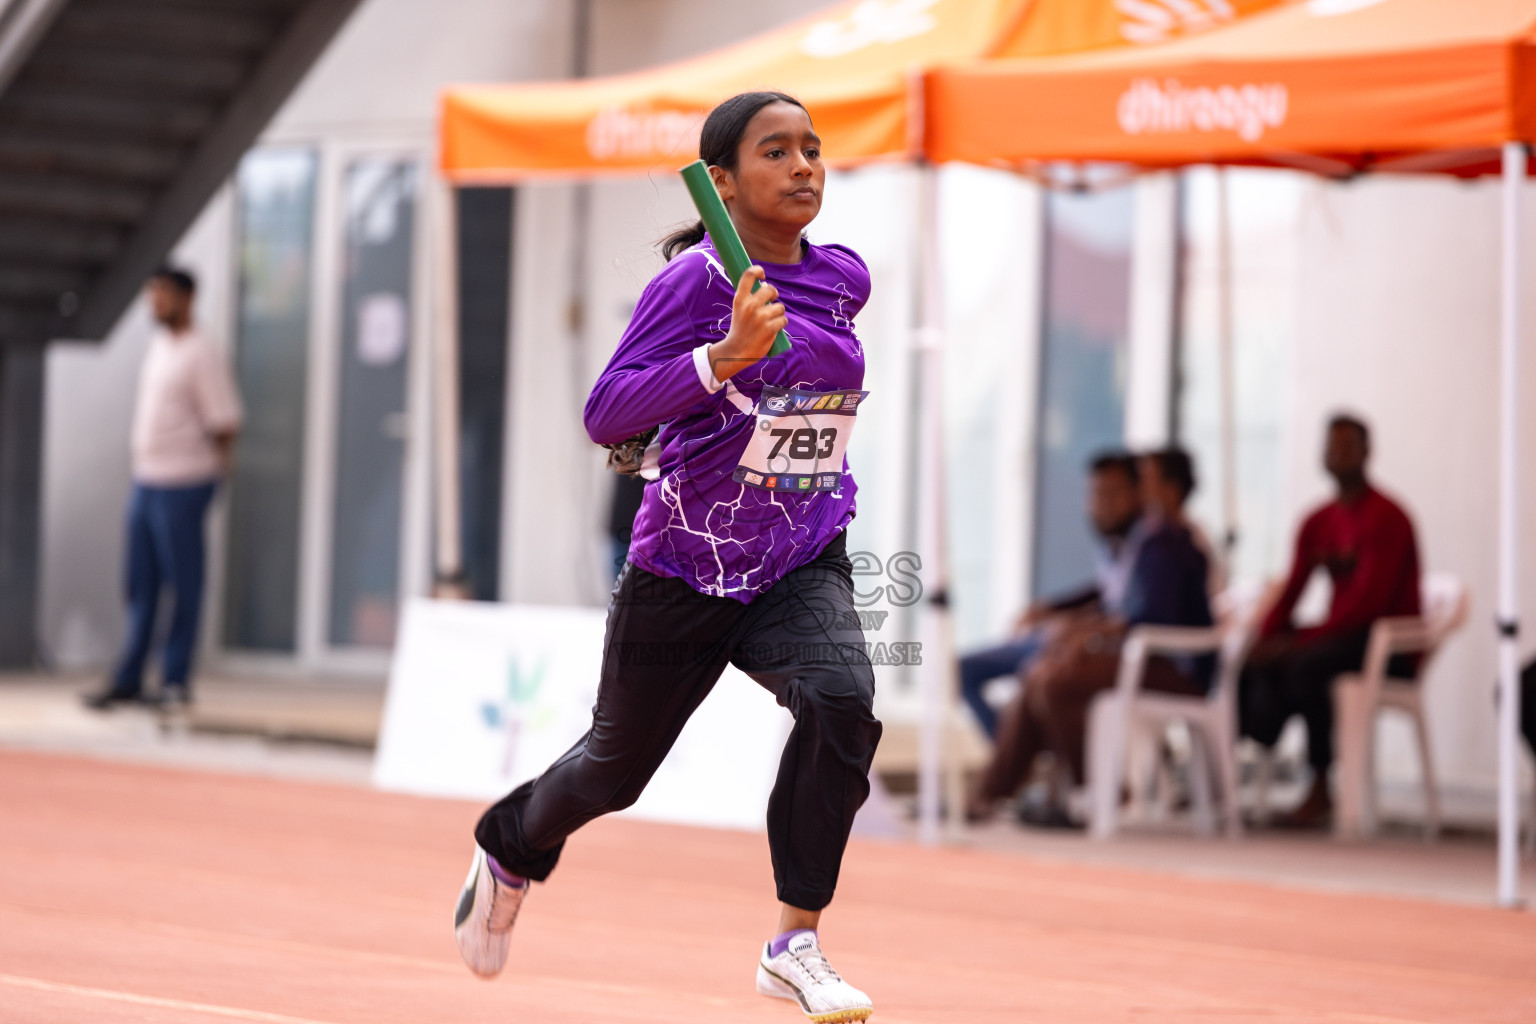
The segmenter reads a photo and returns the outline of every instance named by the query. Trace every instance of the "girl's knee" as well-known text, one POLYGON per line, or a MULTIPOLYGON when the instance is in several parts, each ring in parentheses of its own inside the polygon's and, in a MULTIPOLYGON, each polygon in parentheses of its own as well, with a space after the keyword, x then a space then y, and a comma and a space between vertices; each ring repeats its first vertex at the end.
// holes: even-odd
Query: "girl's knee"
POLYGON ((857 683, 835 687, 821 687, 805 684, 799 686, 789 706, 797 722, 813 727, 820 734, 838 738, 852 747, 872 749, 880 737, 882 726, 873 713, 873 679, 866 684, 857 683))
POLYGON ((634 805, 638 800, 643 791, 644 786, 637 787, 622 787, 603 802, 600 809, 603 814, 613 813, 624 810, 634 805))
POLYGON ((872 671, 865 667, 862 671, 818 671, 801 674, 791 681, 790 709, 798 718, 803 712, 823 717, 872 716, 874 697, 874 681, 872 671))

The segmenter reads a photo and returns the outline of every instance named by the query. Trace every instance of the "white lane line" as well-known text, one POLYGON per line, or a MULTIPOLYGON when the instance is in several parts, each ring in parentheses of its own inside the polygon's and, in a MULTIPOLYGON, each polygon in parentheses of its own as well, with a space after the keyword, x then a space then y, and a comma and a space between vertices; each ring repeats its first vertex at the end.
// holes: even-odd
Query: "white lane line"
POLYGON ((0 974, 0 984, 38 991, 78 996, 128 1004, 178 1010, 269 1024, 330 1024, 311 1019, 252 1010, 130 993, 47 981, 4 974, 0 974))

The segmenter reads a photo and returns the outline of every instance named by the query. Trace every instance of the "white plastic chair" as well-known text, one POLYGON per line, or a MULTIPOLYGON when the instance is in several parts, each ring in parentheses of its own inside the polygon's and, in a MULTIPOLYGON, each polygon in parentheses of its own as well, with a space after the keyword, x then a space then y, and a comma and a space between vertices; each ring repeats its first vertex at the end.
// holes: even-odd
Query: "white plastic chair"
POLYGON ((1421 616, 1379 619, 1373 626, 1362 671, 1337 677, 1334 687, 1335 737, 1337 749, 1335 835, 1352 838, 1374 834, 1377 826, 1375 763, 1375 723, 1378 712, 1391 709, 1406 713, 1412 719, 1418 746, 1425 797, 1425 836, 1433 839, 1440 827, 1440 804, 1423 702, 1423 682, 1430 664, 1447 639, 1466 621, 1469 605, 1467 589, 1456 577, 1443 573, 1429 573, 1421 580, 1421 616), (1421 654, 1418 672, 1411 680, 1386 675, 1391 657, 1401 654, 1421 654))
POLYGON ((1222 626, 1207 628, 1144 626, 1131 629, 1123 646, 1116 688, 1097 695, 1090 709, 1086 753, 1090 835, 1102 839, 1113 835, 1118 827, 1122 785, 1131 737, 1140 729, 1164 730, 1171 722, 1185 722, 1191 737, 1191 782, 1195 828, 1202 835, 1214 834, 1213 790, 1218 790, 1227 833, 1236 837, 1242 830, 1238 804, 1235 747, 1237 733, 1236 696, 1238 673, 1252 638, 1252 616, 1256 594, 1248 588, 1231 588, 1218 603, 1228 605, 1222 626), (1145 691, 1141 687, 1148 659, 1154 655, 1196 655, 1216 653, 1219 659, 1211 693, 1201 698, 1145 691))

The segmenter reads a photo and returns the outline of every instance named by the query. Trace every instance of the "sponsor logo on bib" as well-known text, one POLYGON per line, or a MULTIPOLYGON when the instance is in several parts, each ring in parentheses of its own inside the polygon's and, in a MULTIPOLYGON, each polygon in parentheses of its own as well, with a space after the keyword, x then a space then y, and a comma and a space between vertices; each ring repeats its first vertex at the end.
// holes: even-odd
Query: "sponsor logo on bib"
POLYGON ((766 490, 806 492, 836 491, 842 484, 846 449, 855 420, 855 411, 865 392, 856 391, 814 392, 766 385, 758 401, 756 427, 748 438, 732 478, 739 482, 766 490))

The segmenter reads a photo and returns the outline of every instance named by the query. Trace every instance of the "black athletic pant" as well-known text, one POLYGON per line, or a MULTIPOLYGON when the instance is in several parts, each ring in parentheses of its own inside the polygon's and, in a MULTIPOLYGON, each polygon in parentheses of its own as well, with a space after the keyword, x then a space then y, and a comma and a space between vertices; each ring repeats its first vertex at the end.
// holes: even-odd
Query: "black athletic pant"
MULTIPOLYGON (((1240 725, 1242 734, 1272 748, 1292 715, 1301 714, 1308 730, 1308 761, 1318 776, 1325 776, 1334 761, 1332 683, 1337 676, 1362 670, 1371 631, 1367 629, 1301 644, 1283 655, 1243 669, 1240 688, 1240 725)), ((1396 655, 1388 663, 1388 675, 1411 679, 1418 663, 1414 655, 1396 655)))
POLYGON ((700 594, 684 582, 625 565, 610 602, 600 683, 591 730, 539 777, 522 785, 484 814, 475 831, 478 843, 508 870, 542 882, 554 868, 566 837, 593 818, 633 805, 693 713, 731 662, 767 689, 795 716, 768 808, 768 835, 779 900, 796 907, 818 911, 831 901, 854 815, 869 794, 868 774, 882 727, 872 714, 874 679, 854 605, 851 568, 840 533, 814 561, 792 572, 750 604, 700 594))

